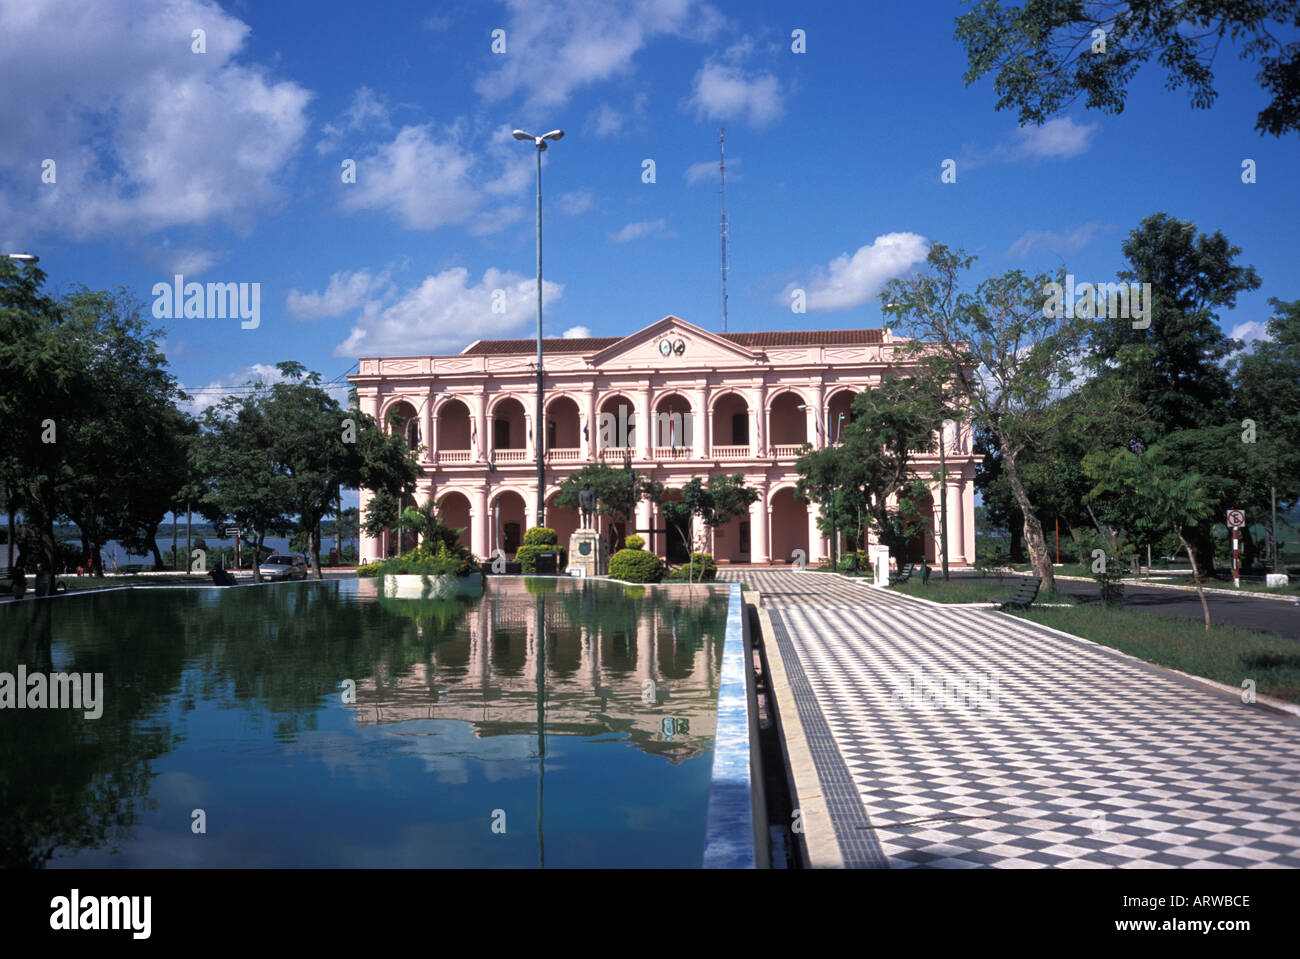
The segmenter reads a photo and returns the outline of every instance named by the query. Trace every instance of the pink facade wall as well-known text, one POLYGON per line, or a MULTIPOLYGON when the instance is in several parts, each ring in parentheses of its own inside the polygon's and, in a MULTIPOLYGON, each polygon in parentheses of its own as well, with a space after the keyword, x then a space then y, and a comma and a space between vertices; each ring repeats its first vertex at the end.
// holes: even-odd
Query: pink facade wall
MULTIPOLYGON (((382 419, 392 409, 407 409, 424 444, 416 498, 423 502, 450 494, 447 520, 469 527, 470 546, 480 558, 506 546, 502 523, 535 524, 537 446, 545 453, 548 502, 565 476, 599 457, 621 466, 624 444, 631 447, 634 467, 674 489, 696 476, 739 472, 762 496, 751 508, 746 531, 738 521, 709 546, 721 563, 790 563, 792 551, 803 548, 810 563, 828 556, 829 544, 816 529, 814 510, 793 498, 798 445, 806 440, 818 449, 834 441, 840 412, 846 413, 853 394, 873 387, 893 361, 898 341, 886 332, 879 344, 744 347, 674 317, 668 317, 595 353, 549 353, 544 360, 545 413, 540 429, 535 422, 535 354, 482 354, 362 359, 353 381, 363 411, 382 419), (509 420, 509 445, 501 450, 494 447, 495 418, 509 420), (665 357, 657 347, 663 337, 684 342, 685 350, 665 357)), ((974 457, 969 424, 964 422, 947 441, 950 562, 959 566, 974 562, 974 457)), ((926 478, 936 504, 933 529, 938 533, 939 484, 929 478, 939 465, 937 454, 918 457, 915 472, 926 478)), ((387 554, 397 543, 363 536, 360 555, 366 560, 387 554)), ((663 526, 645 502, 637 510, 636 527, 663 526)), ((558 514, 548 525, 563 527, 562 544, 575 518, 558 514)), ((656 551, 663 555, 664 536, 655 535, 656 551)), ((362 511, 370 496, 362 490, 362 511)))

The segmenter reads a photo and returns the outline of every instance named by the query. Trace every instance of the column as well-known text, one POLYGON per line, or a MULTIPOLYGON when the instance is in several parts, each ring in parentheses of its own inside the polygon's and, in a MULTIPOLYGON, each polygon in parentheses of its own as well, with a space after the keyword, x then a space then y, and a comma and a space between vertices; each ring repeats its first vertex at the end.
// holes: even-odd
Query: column
POLYGON ((807 560, 810 565, 821 561, 825 555, 823 550, 822 535, 818 527, 817 518, 819 510, 819 505, 815 503, 808 503, 808 555, 807 560))
POLYGON ((710 448, 707 408, 707 389, 699 389, 691 391, 692 457, 697 460, 704 459, 708 454, 710 448))
POLYGON ((653 454, 653 429, 651 399, 651 389, 647 386, 640 391, 637 398, 635 445, 634 457, 644 460, 650 459, 653 454))
POLYGON ((431 394, 426 396, 420 415, 421 419, 421 442, 426 448, 422 458, 422 462, 434 462, 435 458, 433 454, 436 449, 436 442, 433 437, 433 420, 432 415, 433 397, 431 394))
POLYGON ((491 440, 488 428, 486 412, 486 394, 479 392, 471 397, 470 410, 474 425, 477 430, 477 443, 471 442, 472 454, 477 462, 485 462, 487 458, 486 454, 491 440))
POLYGON ((974 501, 975 485, 972 477, 964 481, 962 490, 963 502, 963 538, 966 545, 965 554, 968 563, 974 564, 976 557, 975 507, 974 501))
MULTIPOLYGON (((373 561, 380 558, 381 543, 378 539, 361 531, 359 545, 359 562, 373 561)), ((366 508, 373 495, 370 491, 362 488, 360 492, 359 504, 360 508, 360 519, 364 522, 366 508)))
POLYGON ((646 540, 646 550, 652 550, 652 536, 648 531, 652 525, 652 505, 648 500, 642 499, 637 505, 635 511, 635 520, 634 525, 643 532, 638 533, 646 540))
POLYGON ((750 528, 751 562, 755 564, 769 563, 770 557, 768 550, 768 527, 767 480, 763 479, 754 484, 761 496, 750 507, 750 528))
POLYGON ((964 564, 969 560, 965 553, 963 486, 960 477, 954 477, 949 473, 946 491, 949 559, 950 563, 964 564))
POLYGON ((751 454, 756 458, 765 455, 767 426, 766 403, 766 383, 760 383, 755 390, 751 390, 754 413, 754 428, 751 433, 751 454))
POLYGON ((438 438, 439 418, 434 413, 434 407, 437 401, 436 397, 431 395, 428 401, 427 418, 428 428, 425 439, 428 450, 427 456, 430 462, 436 464, 438 459, 438 438))
POLYGON ((482 560, 489 558, 491 551, 489 543, 489 519, 487 501, 487 486, 478 486, 473 489, 471 493, 470 526, 471 530, 471 549, 475 556, 482 560))
POLYGON ((583 458, 588 461, 595 461, 597 457, 599 434, 599 425, 595 407, 596 395, 595 383, 587 385, 584 399, 583 412, 588 433, 584 439, 580 432, 580 444, 583 458))
POLYGON ((818 381, 813 392, 812 409, 809 413, 814 413, 814 427, 810 432, 808 437, 815 449, 825 448, 829 443, 830 439, 827 435, 824 385, 818 381))

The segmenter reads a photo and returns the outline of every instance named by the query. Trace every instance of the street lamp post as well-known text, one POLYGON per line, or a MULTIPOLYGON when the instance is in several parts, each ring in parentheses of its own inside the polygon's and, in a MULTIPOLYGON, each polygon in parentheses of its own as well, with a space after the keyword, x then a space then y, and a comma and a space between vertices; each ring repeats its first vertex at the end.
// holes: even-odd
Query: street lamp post
POLYGON ((536 526, 544 525, 544 506, 545 490, 544 486, 543 419, 543 358, 542 327, 543 305, 542 270, 542 204, 541 181, 541 155, 548 147, 547 141, 559 141, 564 135, 563 131, 557 129, 540 136, 535 136, 517 128, 512 134, 516 140, 532 140, 537 150, 537 368, 536 413, 534 421, 537 480, 536 509, 536 526))

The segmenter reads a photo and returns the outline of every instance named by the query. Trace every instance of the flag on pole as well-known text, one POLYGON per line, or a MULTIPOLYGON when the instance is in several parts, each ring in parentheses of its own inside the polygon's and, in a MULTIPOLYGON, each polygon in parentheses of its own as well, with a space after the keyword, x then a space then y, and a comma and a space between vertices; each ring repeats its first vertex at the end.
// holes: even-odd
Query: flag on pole
POLYGON ((478 452, 476 420, 471 419, 471 443, 476 453, 478 452))
POLYGON ((584 443, 589 442, 589 435, 588 424, 584 418, 583 435, 584 443))
POLYGON ((669 416, 669 425, 670 441, 669 445, 671 450, 675 451, 676 447, 675 426, 675 422, 669 416))

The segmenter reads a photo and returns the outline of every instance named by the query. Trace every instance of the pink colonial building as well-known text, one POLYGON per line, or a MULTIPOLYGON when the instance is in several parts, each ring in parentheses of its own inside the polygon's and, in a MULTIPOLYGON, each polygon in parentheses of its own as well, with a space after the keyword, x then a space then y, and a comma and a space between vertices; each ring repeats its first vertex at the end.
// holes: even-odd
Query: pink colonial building
MULTIPOLYGON (((417 499, 438 501, 445 522, 464 531, 463 540, 480 559, 501 550, 511 556, 536 518, 536 442, 544 445, 547 525, 556 529, 564 545, 579 522, 575 511, 554 506, 559 481, 583 465, 600 459, 620 468, 630 454, 632 466, 674 490, 695 476, 739 473, 761 494, 748 514, 713 533, 710 549, 720 564, 788 564, 800 549, 811 563, 829 556, 829 542, 816 528, 816 508, 795 497, 795 462, 805 441, 819 448, 833 441, 841 412, 847 419, 854 394, 874 387, 891 364, 901 339, 881 330, 714 333, 670 316, 627 336, 544 340, 544 425, 533 423, 536 404, 536 340, 479 340, 456 355, 364 358, 353 377, 361 409, 385 423, 397 412, 411 447, 421 447, 417 499)), ((974 457, 968 423, 946 438, 949 562, 967 566, 974 561, 974 457)), ((685 546, 651 503, 639 504, 634 526, 661 557, 684 558, 685 546)), ((930 486, 935 536, 939 534, 938 452, 918 458, 917 473, 930 486)), ((397 532, 361 539, 361 558, 372 559, 397 552, 397 532)), ((937 557, 933 536, 910 559, 937 557)), ((613 542, 624 532, 600 519, 603 534, 613 542)), ((370 495, 361 491, 362 514, 370 495)))

